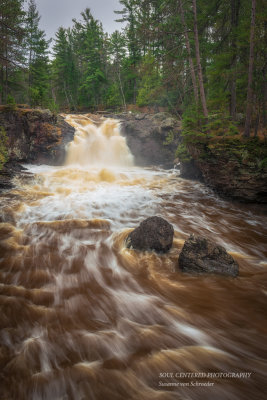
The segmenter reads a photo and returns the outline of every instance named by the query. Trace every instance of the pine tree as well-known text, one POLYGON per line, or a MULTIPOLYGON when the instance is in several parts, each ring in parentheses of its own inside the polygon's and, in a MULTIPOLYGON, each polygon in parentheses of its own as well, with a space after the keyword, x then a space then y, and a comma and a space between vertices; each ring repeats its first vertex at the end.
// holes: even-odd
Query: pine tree
POLYGON ((252 89, 253 74, 254 60, 254 54, 255 42, 254 44, 255 37, 254 39, 255 33, 255 20, 256 4, 256 0, 252 0, 251 19, 250 41, 249 63, 248 80, 247 98, 246 117, 244 134, 245 138, 250 136, 251 117, 252 111, 253 92, 252 89))
POLYGON ((116 92, 116 88, 120 89, 119 90, 121 100, 120 102, 126 110, 126 102, 124 90, 124 85, 122 73, 123 64, 126 57, 126 42, 124 37, 119 31, 115 31, 110 37, 109 48, 110 55, 109 60, 113 67, 112 71, 114 75, 113 94, 113 98, 115 99, 114 95, 116 92))
POLYGON ((10 82, 11 84, 10 74, 15 70, 22 67, 25 63, 23 48, 23 41, 25 34, 25 30, 23 24, 25 14, 22 7, 24 1, 20 0, 1 0, 0 17, 0 80, 1 102, 7 102, 7 97, 10 91, 10 82))
POLYGON ((106 84, 105 67, 106 61, 105 38, 102 26, 99 21, 94 19, 88 7, 82 14, 82 20, 78 21, 74 20, 73 39, 76 54, 80 72, 79 95, 79 102, 85 106, 97 107, 102 102, 104 94, 103 92, 106 84))
POLYGON ((28 87, 30 104, 35 105, 44 105, 48 98, 49 83, 50 79, 49 74, 49 63, 48 50, 50 41, 45 40, 45 32, 39 29, 39 25, 40 17, 34 0, 30 0, 26 20, 27 43, 28 57, 28 87))

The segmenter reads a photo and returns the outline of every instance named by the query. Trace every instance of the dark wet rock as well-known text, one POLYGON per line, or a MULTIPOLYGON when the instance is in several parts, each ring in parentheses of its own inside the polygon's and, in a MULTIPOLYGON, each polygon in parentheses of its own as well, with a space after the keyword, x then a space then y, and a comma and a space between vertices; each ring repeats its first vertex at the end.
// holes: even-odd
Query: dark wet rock
POLYGON ((171 248, 173 241, 174 230, 172 225, 162 218, 155 216, 154 217, 150 217, 145 220, 133 231, 127 236, 126 244, 128 248, 132 248, 138 250, 154 250, 157 252, 161 252, 165 253, 171 248))
POLYGON ((184 161, 180 163, 180 176, 183 178, 193 180, 197 180, 202 181, 203 179, 202 173, 198 167, 193 159, 189 160, 191 161, 184 161))
POLYGON ((64 161, 66 153, 66 144, 73 140, 74 134, 74 128, 67 124, 62 116, 53 114, 50 110, 34 109, 26 108, 22 106, 14 108, 7 106, 0 106, 0 127, 4 128, 7 134, 8 140, 8 156, 9 160, 0 172, 0 190, 12 189, 13 185, 13 177, 19 177, 24 180, 32 179, 33 175, 23 171, 24 169, 19 163, 45 164, 54 165, 62 165, 64 161))
POLYGON ((18 163, 9 161, 5 164, 3 168, 0 172, 0 191, 12 189, 14 186, 12 181, 15 177, 20 175, 27 174, 25 168, 18 163))
POLYGON ((221 139, 222 143, 215 144, 211 143, 190 143, 187 147, 189 153, 192 159, 190 162, 181 162, 181 176, 184 178, 203 180, 207 186, 211 188, 220 195, 224 197, 229 197, 244 202, 267 203, 267 143, 251 139, 248 143, 244 143, 238 139, 221 139))
POLYGON ((231 255, 221 246, 203 237, 199 237, 192 235, 185 242, 178 260, 178 265, 181 270, 186 273, 209 274, 217 274, 235 277, 238 275, 239 271, 238 265, 231 255))
POLYGON ((13 163, 44 163, 52 165, 59 165, 63 163, 65 156, 65 152, 66 144, 72 140, 74 135, 74 128, 69 125, 65 122, 63 117, 55 115, 49 110, 22 108, 11 109, 6 106, 0 106, 0 124, 6 131, 8 138, 8 143, 9 161, 13 163))
POLYGON ((165 168, 172 168, 174 164, 175 154, 178 145, 181 132, 181 121, 173 117, 168 112, 162 112, 154 114, 147 114, 143 113, 137 114, 125 113, 111 116, 121 120, 121 134, 126 137, 127 143, 131 151, 134 156, 136 165, 141 166, 150 166, 152 165, 161 166, 165 168))

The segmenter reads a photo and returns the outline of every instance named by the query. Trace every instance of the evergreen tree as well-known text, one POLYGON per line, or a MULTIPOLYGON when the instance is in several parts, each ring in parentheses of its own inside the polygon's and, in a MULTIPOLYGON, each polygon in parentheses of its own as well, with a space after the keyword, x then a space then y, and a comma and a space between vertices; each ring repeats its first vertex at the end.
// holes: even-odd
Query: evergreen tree
POLYGON ((48 101, 49 81, 50 83, 49 70, 49 63, 48 50, 50 41, 45 40, 45 32, 39 29, 39 25, 40 17, 34 0, 30 0, 26 20, 27 43, 28 57, 28 82, 29 102, 33 105, 43 105, 48 101))
POLYGON ((79 90, 79 100, 82 105, 95 107, 102 103, 104 93, 103 92, 106 83, 105 68, 105 39, 102 26, 99 21, 94 19, 88 7, 82 14, 82 21, 74 21, 73 37, 75 50, 77 56, 81 78, 80 77, 79 90))
POLYGON ((0 15, 0 81, 1 101, 6 103, 8 95, 11 94, 12 77, 13 72, 22 67, 25 61, 23 47, 23 40, 25 36, 25 31, 23 23, 24 21, 23 0, 1 0, 0 15))
POLYGON ((68 106, 69 109, 76 107, 77 103, 77 87, 78 83, 76 79, 77 78, 77 71, 75 63, 75 58, 73 48, 72 38, 72 34, 70 30, 67 30, 62 27, 60 27, 56 34, 55 44, 53 48, 54 54, 54 58, 52 66, 53 72, 53 80, 55 87, 55 94, 56 100, 61 106, 64 105, 68 106))
POLYGON ((125 60, 126 56, 126 41, 124 36, 119 31, 115 31, 110 37, 109 46, 109 61, 111 65, 110 70, 112 74, 111 80, 113 81, 110 92, 108 96, 108 101, 109 105, 123 105, 124 109, 126 109, 126 104, 124 84, 123 68, 123 64, 125 60))

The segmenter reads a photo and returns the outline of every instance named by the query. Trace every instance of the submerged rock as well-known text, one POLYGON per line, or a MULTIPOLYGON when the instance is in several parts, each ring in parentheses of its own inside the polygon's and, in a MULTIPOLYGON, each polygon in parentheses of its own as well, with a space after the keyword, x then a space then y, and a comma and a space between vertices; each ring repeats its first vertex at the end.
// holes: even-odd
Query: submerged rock
POLYGON ((145 220, 135 229, 128 236, 126 241, 126 245, 128 248, 132 247, 133 249, 142 250, 154 250, 157 252, 161 252, 165 253, 171 248, 173 241, 174 230, 172 225, 162 218, 155 216, 154 217, 150 217, 145 220))
POLYGON ((201 274, 205 273, 210 274, 218 274, 236 277, 239 272, 239 267, 235 260, 227 252, 223 247, 203 237, 199 237, 192 235, 185 242, 182 251, 179 256, 178 265, 183 272, 192 273, 197 273, 201 274))

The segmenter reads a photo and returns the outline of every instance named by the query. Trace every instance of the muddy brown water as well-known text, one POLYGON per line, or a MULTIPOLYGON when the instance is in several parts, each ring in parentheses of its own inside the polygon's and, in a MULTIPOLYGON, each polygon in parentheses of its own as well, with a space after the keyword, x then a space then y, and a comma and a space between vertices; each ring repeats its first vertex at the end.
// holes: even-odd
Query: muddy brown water
POLYGON ((266 253, 267 219, 264 207, 234 203, 220 199, 202 184, 181 179, 178 172, 134 167, 134 162, 116 121, 108 120, 96 127, 86 116, 67 116, 67 120, 76 128, 75 140, 69 147, 66 165, 62 167, 28 166, 29 170, 35 174, 32 180, 17 180, 15 190, 1 194, 0 255, 0 399, 37 400, 125 400, 219 399, 224 400, 265 399, 267 375, 266 321, 267 271, 266 253), (237 279, 215 276, 193 276, 182 274, 177 268, 177 260, 184 241, 190 233, 205 235, 226 247, 240 265, 240 275, 237 279), (158 255, 152 252, 138 252, 125 248, 124 242, 127 234, 145 218, 156 214, 168 220, 175 228, 174 246, 167 255, 158 255))

